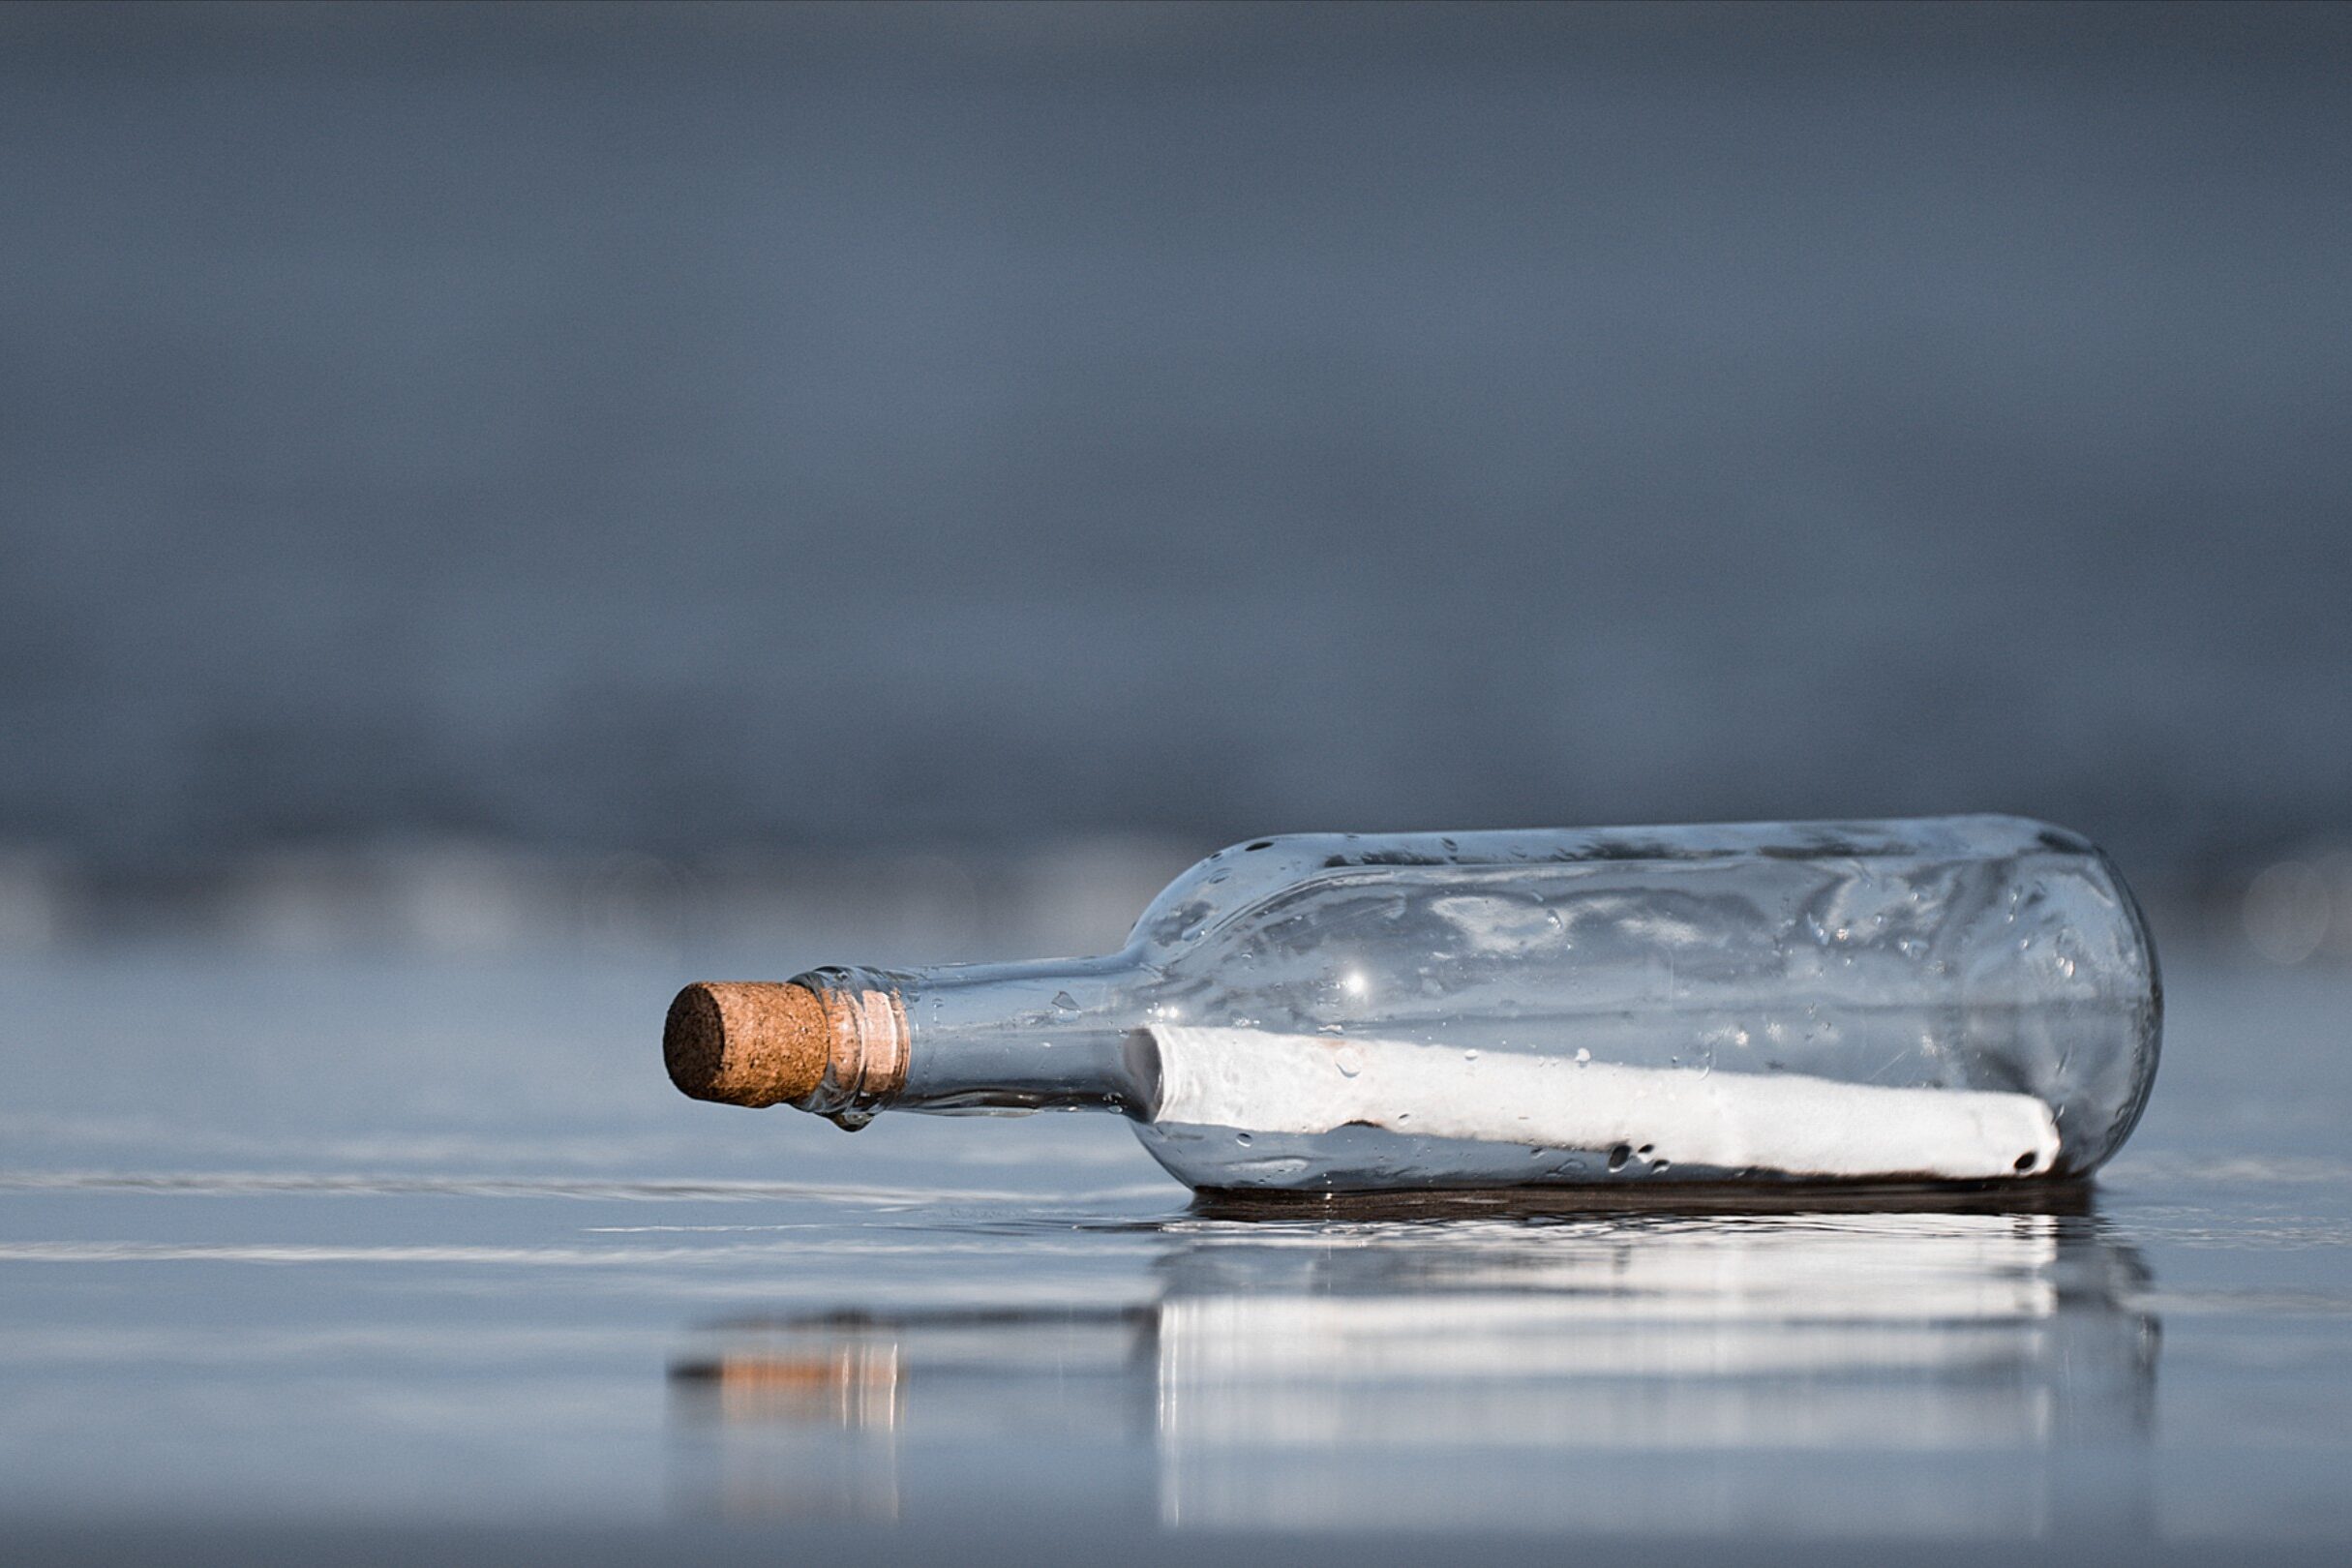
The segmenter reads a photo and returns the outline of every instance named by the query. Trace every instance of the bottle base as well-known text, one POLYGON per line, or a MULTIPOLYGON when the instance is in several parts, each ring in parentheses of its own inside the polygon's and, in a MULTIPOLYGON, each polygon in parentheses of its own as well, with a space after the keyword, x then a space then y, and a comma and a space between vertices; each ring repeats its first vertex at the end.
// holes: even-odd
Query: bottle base
POLYGON ((1764 1169, 1734 1169, 1670 1161, 1654 1146, 1620 1144, 1605 1150, 1568 1149, 1402 1134, 1388 1129, 1357 1124, 1311 1134, 1237 1131, 1231 1127, 1137 1122, 1136 1136, 1163 1168, 1198 1191, 1297 1195, 1461 1192, 1592 1194, 1608 1203, 1622 1204, 1630 1194, 1658 1193, 1674 1203, 1717 1192, 1768 1194, 1783 1193, 2010 1192, 2080 1182, 2082 1173, 2045 1168, 2014 1176, 1955 1178, 1938 1172, 1895 1170, 1825 1177, 1764 1169))
POLYGON ((2039 1177, 2002 1182, 1920 1184, 1803 1181, 1674 1184, 1654 1186, 1604 1185, 1370 1191, 1214 1188, 1196 1189, 1189 1213, 1196 1219, 1238 1221, 1334 1221, 1364 1222, 1628 1215, 1727 1217, 1822 1213, 2089 1216, 2095 1212, 2096 1186, 2088 1177, 2039 1177))

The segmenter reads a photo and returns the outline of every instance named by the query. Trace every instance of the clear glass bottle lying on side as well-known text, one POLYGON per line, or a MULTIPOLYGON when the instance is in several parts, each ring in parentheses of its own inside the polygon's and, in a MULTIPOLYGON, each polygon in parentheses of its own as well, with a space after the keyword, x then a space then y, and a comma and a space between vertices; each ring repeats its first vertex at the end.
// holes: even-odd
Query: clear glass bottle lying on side
POLYGON ((788 1102, 855 1129, 885 1108, 951 1111, 1095 1107, 1127 1113, 1146 1148, 1176 1177, 1200 1190, 1356 1191, 1718 1181, 1988 1182, 2085 1175, 2113 1154, 2138 1119, 2157 1065, 2161 999, 2156 957, 2136 904, 2106 856, 2079 836, 2030 819, 1976 816, 1897 821, 1271 838, 1223 849, 1182 875, 1143 913, 1125 949, 1104 957, 895 971, 822 968, 786 981, 689 985, 672 1006, 664 1038, 670 1075, 687 1095, 751 1106, 788 1102))

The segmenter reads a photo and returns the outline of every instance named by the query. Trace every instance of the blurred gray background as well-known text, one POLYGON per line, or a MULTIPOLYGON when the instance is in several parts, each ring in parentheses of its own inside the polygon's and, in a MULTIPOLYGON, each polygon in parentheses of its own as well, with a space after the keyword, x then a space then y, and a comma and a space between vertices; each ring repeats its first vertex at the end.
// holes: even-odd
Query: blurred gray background
POLYGON ((1093 888, 1121 909, 1194 854, 1256 832, 2008 809, 2056 818, 2104 840, 2143 885, 2238 908, 2278 957, 2352 949, 2352 871, 2326 854, 2351 821, 2352 15, 2341 9, 997 7, 0 9, 0 937, 37 944, 176 910, 303 932, 396 900, 385 926, 466 943, 542 920, 742 929, 753 883, 923 903, 936 940, 1019 945, 986 904, 1004 876, 1093 888))

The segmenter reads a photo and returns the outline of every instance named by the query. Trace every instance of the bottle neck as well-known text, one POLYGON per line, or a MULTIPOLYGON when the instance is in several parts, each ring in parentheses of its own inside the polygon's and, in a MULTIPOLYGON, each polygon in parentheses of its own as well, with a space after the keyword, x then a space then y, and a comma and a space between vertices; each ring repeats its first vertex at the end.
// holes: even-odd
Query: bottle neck
POLYGON ((854 1129, 885 1108, 941 1112, 1090 1107, 1137 1112, 1145 1099, 1128 1067, 1127 1037, 1145 1021, 1142 990, 1148 973, 1129 954, 998 964, 948 965, 903 972, 829 967, 798 976, 793 982, 817 993, 832 1022, 834 1044, 823 1086, 797 1104, 854 1129))

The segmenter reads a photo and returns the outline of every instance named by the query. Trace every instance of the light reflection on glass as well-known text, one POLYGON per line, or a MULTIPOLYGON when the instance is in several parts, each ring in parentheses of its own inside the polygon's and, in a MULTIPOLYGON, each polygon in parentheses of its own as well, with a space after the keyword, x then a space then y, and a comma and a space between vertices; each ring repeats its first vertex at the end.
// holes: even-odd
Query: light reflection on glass
POLYGON ((2085 1524, 2138 1533, 2149 1523, 2145 1455, 2158 1327, 2135 1306, 2145 1272, 2086 1215, 1920 1211, 1251 1224, 1189 1218, 1165 1231, 1157 1300, 1131 1309, 807 1315, 722 1326, 678 1375, 680 1443, 716 1443, 721 1495, 684 1500, 725 1512, 885 1519, 989 1499, 1185 1529, 1395 1529, 1766 1531, 1794 1536, 2029 1537, 2085 1524))

